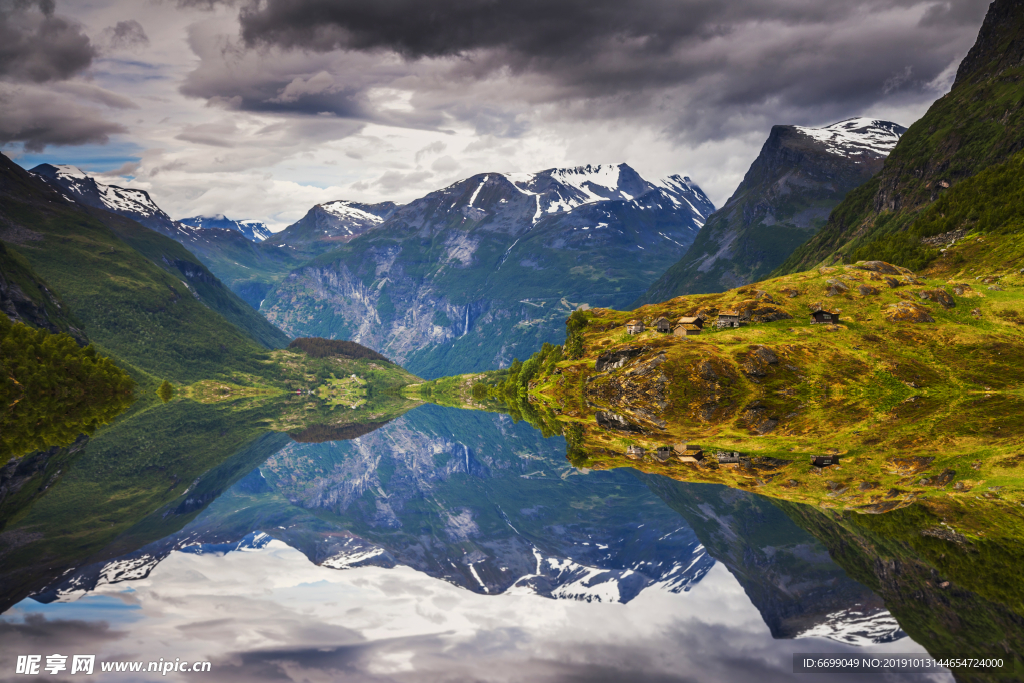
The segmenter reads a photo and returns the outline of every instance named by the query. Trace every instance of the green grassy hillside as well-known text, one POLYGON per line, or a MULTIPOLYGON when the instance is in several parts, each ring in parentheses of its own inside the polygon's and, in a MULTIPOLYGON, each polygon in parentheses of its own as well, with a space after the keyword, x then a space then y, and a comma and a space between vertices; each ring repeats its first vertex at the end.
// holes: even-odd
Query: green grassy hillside
POLYGON ((1024 501, 1024 481, 1018 475, 1016 449, 1024 433, 1018 417, 1024 405, 1024 276, 1016 272, 998 279, 981 268, 971 278, 925 277, 882 263, 864 263, 785 276, 721 294, 684 297, 626 312, 598 309, 587 312, 580 360, 541 360, 522 388, 525 403, 547 430, 566 432, 574 464, 590 468, 631 467, 688 481, 718 483, 821 507, 881 513, 917 502, 952 501, 965 506, 977 496, 1015 503, 1024 501), (650 324, 659 316, 703 315, 711 320, 728 308, 751 315, 752 323, 739 329, 707 330, 697 337, 679 337, 650 330, 638 335, 626 335, 625 321, 638 317, 650 324), (662 464, 649 455, 658 445, 699 444, 706 452, 737 451, 751 459, 748 467, 717 468, 713 459, 700 469, 672 459, 662 464), (840 314, 839 325, 810 325, 808 312, 820 306, 840 314), (811 466, 810 456, 839 454, 842 466, 823 470, 811 466), (628 445, 646 447, 648 456, 640 461, 626 456, 628 445), (621 361, 620 367, 596 369, 597 362, 621 361))
POLYGON ((77 320, 69 308, 41 278, 33 272, 29 263, 15 251, 7 248, 0 240, 0 314, 5 314, 11 321, 24 323, 55 334, 67 333, 74 337, 80 345, 87 344, 87 339, 81 329, 82 323, 77 320))
POLYGON ((0 465, 15 457, 37 450, 71 445, 80 434, 92 434, 97 428, 110 422, 130 406, 135 385, 130 376, 108 359, 97 355, 93 347, 80 348, 69 334, 57 335, 19 323, 11 323, 5 315, 0 315, 0 465))
POLYGON ((258 309, 268 293, 289 273, 307 260, 308 256, 301 254, 289 245, 261 243, 253 242, 237 231, 213 228, 193 230, 181 235, 182 243, 186 249, 200 259, 222 282, 242 299, 253 309, 258 309))
POLYGON ((118 215, 93 209, 93 213, 101 217, 103 221, 119 238, 159 267, 188 285, 190 289, 205 306, 218 313, 262 346, 269 348, 282 348, 289 343, 289 337, 269 322, 244 300, 223 284, 199 258, 179 243, 132 220, 118 215))
MULTIPOLYGON (((218 376, 226 372, 256 369, 264 350, 258 343, 202 301, 192 287, 154 263, 83 208, 68 201, 4 157, 0 159, 0 214, 6 227, 0 235, 8 249, 19 253, 72 311, 101 352, 150 374, 179 381, 218 376)), ((144 248, 155 243, 143 232, 130 238, 144 248)))

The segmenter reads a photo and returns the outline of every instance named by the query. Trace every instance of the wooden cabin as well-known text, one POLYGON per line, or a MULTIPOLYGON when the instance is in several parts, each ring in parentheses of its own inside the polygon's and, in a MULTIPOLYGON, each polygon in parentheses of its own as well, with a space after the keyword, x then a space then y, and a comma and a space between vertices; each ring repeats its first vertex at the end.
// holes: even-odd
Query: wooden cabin
POLYGON ((633 459, 642 459, 646 453, 646 449, 641 446, 633 445, 629 445, 626 450, 626 457, 633 459))
POLYGON ((719 313, 716 324, 720 328, 737 328, 741 326, 740 313, 735 310, 727 310, 719 313))
POLYGON ((696 316, 689 317, 685 316, 677 319, 677 325, 691 325, 695 326, 699 329, 702 329, 704 325, 704 321, 702 317, 696 316))
POLYGON ((666 333, 671 332, 671 324, 667 317, 662 316, 657 319, 656 324, 656 328, 659 333, 666 333))
POLYGON ((835 465, 839 465, 839 455, 831 455, 827 456, 811 456, 811 465, 815 467, 825 467, 835 465))
POLYGON ((666 445, 662 445, 657 448, 654 454, 655 458, 661 462, 667 462, 670 458, 672 454, 672 448, 666 445))
POLYGON ((819 309, 814 311, 810 314, 811 324, 838 324, 840 317, 839 313, 835 313, 819 309))
POLYGON ((679 337, 699 335, 702 330, 698 327, 694 325, 678 325, 673 331, 674 335, 679 337))
POLYGON ((627 334, 641 334, 644 330, 644 326, 641 320, 634 319, 627 322, 626 324, 627 334))

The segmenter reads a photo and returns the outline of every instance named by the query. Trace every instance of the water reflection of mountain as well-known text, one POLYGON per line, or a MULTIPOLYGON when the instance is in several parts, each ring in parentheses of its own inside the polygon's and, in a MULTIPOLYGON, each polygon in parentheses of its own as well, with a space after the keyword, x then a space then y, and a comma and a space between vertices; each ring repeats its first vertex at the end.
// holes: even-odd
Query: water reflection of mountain
POLYGON ((854 644, 889 642, 906 636, 878 596, 852 578, 831 559, 825 546, 797 526, 777 507, 766 498, 722 486, 689 484, 646 474, 637 474, 639 478, 687 521, 713 556, 724 563, 738 580, 776 638, 794 638, 816 635, 854 644))
POLYGON ((544 439, 525 423, 513 424, 507 417, 425 406, 353 441, 284 445, 177 532, 132 552, 84 565, 36 595, 41 601, 71 600, 98 585, 143 577, 170 552, 221 552, 258 547, 273 536, 300 550, 314 563, 331 568, 405 565, 479 593, 534 593, 560 599, 628 602, 644 589, 684 591, 700 580, 718 558, 739 580, 777 639, 812 633, 854 643, 884 642, 903 635, 872 592, 849 578, 829 558, 824 547, 763 499, 720 487, 697 486, 621 471, 584 473, 567 466, 562 439, 544 439))

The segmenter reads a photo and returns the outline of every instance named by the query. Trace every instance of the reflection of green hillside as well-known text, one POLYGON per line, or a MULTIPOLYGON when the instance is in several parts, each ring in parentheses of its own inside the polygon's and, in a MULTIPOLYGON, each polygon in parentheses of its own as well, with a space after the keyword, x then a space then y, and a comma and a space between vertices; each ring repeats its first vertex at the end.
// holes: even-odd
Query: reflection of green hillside
MULTIPOLYGON (((921 501, 970 500, 979 495, 1024 503, 1017 448, 1023 435, 1019 388, 1024 380, 1024 333, 1006 312, 1024 303, 1018 291, 924 280, 905 270, 872 262, 802 273, 719 294, 682 297, 629 312, 596 309, 586 312, 583 358, 551 362, 540 353, 522 365, 521 374, 534 369, 513 395, 503 390, 511 411, 533 414, 531 423, 572 437, 574 464, 591 468, 632 467, 686 481, 724 484, 778 498, 830 508, 883 512, 921 501), (679 337, 650 330, 634 336, 623 333, 626 320, 703 314, 710 322, 728 308, 748 314, 752 322, 738 329, 706 330, 697 337, 679 337), (709 456, 699 468, 672 458, 662 463, 651 457, 658 445, 699 444, 709 456), (750 467, 720 468, 712 454, 718 451, 739 452, 750 458, 750 467), (818 306, 841 312, 840 325, 811 325, 807 313, 818 306), (811 467, 811 455, 839 454, 841 465, 822 469, 811 467), (641 461, 626 457, 629 445, 643 446, 648 453, 641 461), (618 360, 619 367, 597 367, 599 359, 618 360)), ((432 382, 434 388, 451 387, 469 408, 468 377, 432 382)))
MULTIPOLYGON (((418 404, 403 399, 394 391, 372 387, 373 368, 365 368, 370 378, 367 402, 358 409, 336 409, 314 396, 277 392, 250 398, 202 403, 181 397, 168 403, 140 402, 132 413, 99 431, 75 454, 53 452, 63 471, 58 478, 53 475, 54 468, 43 462, 19 493, 19 498, 0 508, 0 582, 4 587, 3 601, 18 599, 31 589, 43 586, 66 568, 128 552, 180 529, 227 488, 291 440, 283 431, 301 432, 317 426, 359 431, 361 424, 380 425, 418 404), (29 493, 47 487, 44 477, 49 476, 49 488, 33 498, 29 493)), ((400 369, 380 368, 379 373, 393 377, 400 369)), ((310 369, 295 358, 297 370, 310 369)))
POLYGON ((970 512, 952 505, 940 512, 917 506, 882 515, 862 515, 824 511, 780 501, 774 501, 792 520, 822 541, 834 558, 850 575, 879 594, 907 633, 933 653, 962 653, 971 656, 995 656, 1014 659, 1016 670, 1005 674, 973 674, 964 670, 956 671, 957 681, 1017 681, 1024 664, 1024 588, 1018 575, 1023 553, 1021 515, 1010 506, 994 503, 972 503, 970 512), (968 539, 957 531, 960 519, 985 520, 983 536, 968 539))
POLYGON ((69 334, 54 334, 19 323, 13 324, 0 312, 0 445, 0 466, 9 459, 37 450, 70 445, 81 434, 92 434, 98 427, 109 423, 132 403, 135 385, 131 378, 110 360, 97 354, 93 347, 80 348, 69 334))

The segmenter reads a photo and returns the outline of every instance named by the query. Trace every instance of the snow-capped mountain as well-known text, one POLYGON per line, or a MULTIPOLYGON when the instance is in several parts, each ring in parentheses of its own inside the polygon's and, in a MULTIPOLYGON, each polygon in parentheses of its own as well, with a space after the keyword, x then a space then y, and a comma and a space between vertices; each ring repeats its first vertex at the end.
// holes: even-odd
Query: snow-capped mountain
MULTIPOLYGON (((568 168, 554 168, 536 173, 509 173, 503 174, 516 188, 537 199, 534 223, 546 216, 568 212, 582 205, 611 200, 632 201, 651 192, 664 192, 680 208, 685 203, 695 214, 705 217, 715 210, 713 205, 700 188, 689 179, 674 175, 653 183, 642 178, 634 169, 623 163, 615 165, 590 165, 568 168)), ((484 174, 470 179, 479 183, 469 201, 469 207, 473 206, 480 192, 492 174, 484 174)), ((459 181, 453 188, 468 181, 459 181)))
POLYGON ((261 242, 273 234, 266 224, 260 221, 252 220, 232 220, 221 214, 216 214, 212 216, 197 216, 181 219, 180 223, 186 225, 204 229, 216 228, 221 229, 234 230, 241 233, 254 242, 261 242))
POLYGON ((99 183, 95 179, 74 166, 62 165, 40 164, 29 171, 60 191, 67 197, 87 206, 104 209, 132 218, 150 228, 169 235, 176 231, 172 221, 168 214, 158 207, 146 191, 99 183))
POLYGON ((397 206, 392 202, 384 202, 376 204, 367 204, 344 200, 337 200, 316 205, 310 209, 304 217, 268 239, 267 244, 285 246, 312 254, 319 253, 335 248, 368 231, 381 225, 393 214, 397 206))
POLYGON ((183 534, 163 542, 157 542, 134 552, 112 560, 95 563, 69 571, 58 581, 31 597, 42 603, 63 602, 72 602, 95 590, 98 586, 144 579, 172 552, 183 552, 195 554, 223 554, 229 552, 242 552, 262 549, 274 539, 263 532, 254 532, 234 541, 214 540, 204 542, 195 534, 183 534))
MULTIPOLYGON (((545 341, 562 342, 565 316, 578 304, 618 307, 627 305, 688 249, 714 206, 693 180, 676 175, 656 183, 646 180, 626 164, 547 169, 537 173, 480 173, 394 209, 391 215, 337 252, 334 262, 323 260, 292 272, 266 299, 260 311, 292 335, 350 338, 373 347, 425 377, 499 366, 530 353, 545 341)), ((311 215, 302 227, 310 233, 329 236, 311 215)), ((284 235, 292 228, 267 240, 291 245, 298 239, 284 235)))
POLYGON ((667 270, 633 306, 663 301, 682 295, 723 291, 765 278, 825 224, 832 210, 847 194, 867 181, 878 171, 906 128, 893 122, 866 118, 854 118, 819 128, 780 125, 774 126, 759 155, 726 205, 712 215, 684 256, 667 270))
MULTIPOLYGON (((72 570, 34 597, 38 600, 74 599, 99 584, 146 577, 155 565, 174 552, 236 552, 258 547, 265 534, 300 551, 315 565, 338 571, 364 566, 391 567, 402 565, 479 594, 528 593, 556 599, 628 602, 647 589, 682 593, 697 583, 715 563, 683 520, 626 471, 580 473, 565 463, 563 445, 542 435, 524 422, 515 424, 506 416, 462 413, 426 405, 354 440, 320 443, 288 443, 215 500, 180 531, 130 553, 72 570), (614 502, 581 511, 594 497, 614 491, 614 502)), ((154 515, 164 520, 171 514, 193 514, 188 495, 154 515)))
POLYGON ((793 126, 794 130, 824 144, 826 149, 833 154, 848 156, 867 155, 883 158, 889 154, 907 128, 898 124, 887 121, 856 117, 819 128, 793 126))

